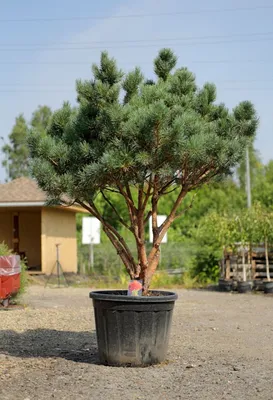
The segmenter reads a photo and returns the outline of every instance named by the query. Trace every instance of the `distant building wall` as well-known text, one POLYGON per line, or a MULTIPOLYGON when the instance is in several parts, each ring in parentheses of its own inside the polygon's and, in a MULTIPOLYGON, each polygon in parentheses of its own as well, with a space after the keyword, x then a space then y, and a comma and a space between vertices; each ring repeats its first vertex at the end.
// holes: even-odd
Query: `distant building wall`
POLYGON ((49 275, 56 262, 56 244, 60 243, 60 262, 64 272, 77 272, 77 252, 76 229, 76 218, 75 213, 67 210, 48 208, 43 208, 42 211, 41 227, 42 247, 42 272, 43 272, 49 275))

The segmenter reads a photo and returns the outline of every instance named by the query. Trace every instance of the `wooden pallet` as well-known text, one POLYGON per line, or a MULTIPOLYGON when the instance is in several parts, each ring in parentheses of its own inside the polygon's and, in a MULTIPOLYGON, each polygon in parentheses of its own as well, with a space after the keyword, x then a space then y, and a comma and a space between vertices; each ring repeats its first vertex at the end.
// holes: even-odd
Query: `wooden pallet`
MULTIPOLYGON (((260 254, 254 253, 252 259, 251 263, 245 263, 247 281, 248 280, 264 280, 267 278, 266 269, 266 262, 264 254, 260 254)), ((243 279, 243 270, 242 257, 240 256, 228 255, 225 259, 222 268, 222 274, 226 279, 241 280, 243 279)), ((270 269, 270 278, 273 279, 273 257, 271 256, 269 261, 270 263, 269 267, 270 269)))

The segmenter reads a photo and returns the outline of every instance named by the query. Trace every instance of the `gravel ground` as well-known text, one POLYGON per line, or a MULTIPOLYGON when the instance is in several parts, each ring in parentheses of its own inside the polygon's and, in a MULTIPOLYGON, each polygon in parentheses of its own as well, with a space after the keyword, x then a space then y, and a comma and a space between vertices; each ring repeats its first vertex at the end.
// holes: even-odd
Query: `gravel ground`
POLYGON ((22 310, 0 311, 0 399, 5 400, 90 399, 116 400, 159 399, 163 400, 182 399, 218 400, 223 399, 254 399, 273 400, 273 298, 262 295, 248 295, 228 294, 205 291, 194 291, 178 290, 179 299, 176 303, 168 359, 165 364, 144 368, 127 368, 107 367, 98 364, 92 304, 88 297, 89 289, 52 289, 32 286, 24 298, 27 307, 22 310))

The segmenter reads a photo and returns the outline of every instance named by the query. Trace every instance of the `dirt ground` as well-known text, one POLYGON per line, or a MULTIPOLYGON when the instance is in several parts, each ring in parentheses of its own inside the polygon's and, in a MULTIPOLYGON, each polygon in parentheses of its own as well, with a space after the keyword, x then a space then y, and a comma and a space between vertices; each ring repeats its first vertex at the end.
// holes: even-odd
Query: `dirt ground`
POLYGON ((179 298, 176 304, 168 358, 168 362, 161 365, 144 368, 127 368, 107 367, 98 364, 92 304, 88 297, 89 290, 73 288, 63 289, 53 289, 34 286, 29 288, 28 294, 23 298, 27 308, 20 310, 0 311, 0 400, 19 400, 78 399, 115 400, 160 399, 164 400, 181 399, 219 400, 224 399, 253 399, 273 400, 273 297, 252 294, 244 295, 202 291, 178 290, 179 298))

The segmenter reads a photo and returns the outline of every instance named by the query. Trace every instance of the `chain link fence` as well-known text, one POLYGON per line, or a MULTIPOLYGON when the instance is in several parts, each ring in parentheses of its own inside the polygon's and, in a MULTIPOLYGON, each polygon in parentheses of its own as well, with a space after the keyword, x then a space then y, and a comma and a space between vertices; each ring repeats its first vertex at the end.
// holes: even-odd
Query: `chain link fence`
MULTIPOLYGON (((100 277, 108 277, 109 279, 118 280, 121 274, 125 272, 125 268, 114 247, 109 243, 101 243, 103 244, 93 245, 93 266, 92 263, 92 253, 89 245, 84 245, 80 244, 78 247, 78 273, 85 275, 90 275, 100 277)), ((184 271, 188 271, 190 260, 192 253, 192 249, 188 246, 184 246, 183 243, 167 243, 161 245, 161 251, 160 260, 158 268, 159 271, 164 271, 171 275, 180 274, 184 271)), ((128 246, 135 256, 136 255, 136 251, 133 244, 128 246)), ((151 245, 147 245, 148 252, 151 245)))

